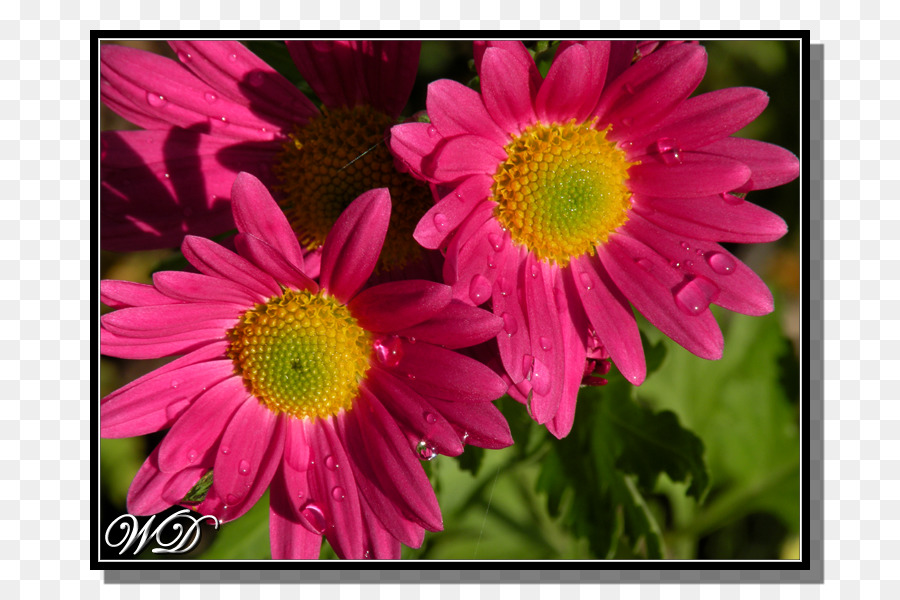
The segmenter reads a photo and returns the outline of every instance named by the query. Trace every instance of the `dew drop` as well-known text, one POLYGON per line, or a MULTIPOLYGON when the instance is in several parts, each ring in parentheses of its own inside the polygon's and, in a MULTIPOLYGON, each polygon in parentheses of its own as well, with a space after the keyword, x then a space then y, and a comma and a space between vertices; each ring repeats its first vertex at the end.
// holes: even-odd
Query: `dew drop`
POLYGON ((688 243, 684 241, 683 240, 680 244, 683 249, 687 251, 691 250, 690 249, 690 247, 688 243))
POLYGON ((551 385, 551 381, 549 369, 543 362, 536 358, 534 358, 533 370, 531 378, 531 382, 532 388, 537 395, 545 395, 550 391, 551 385))
POLYGON ((337 469, 339 466, 335 460, 333 456, 329 455, 325 460, 325 465, 328 469, 333 471, 337 469))
POLYGON ((436 423, 437 419, 437 418, 433 413, 427 412, 426 412, 424 416, 425 419, 427 423, 432 424, 436 423))
POLYGON ((712 252, 705 258, 713 271, 722 275, 728 275, 734 273, 735 267, 736 265, 734 260, 729 256, 725 254, 716 252, 712 252))
POLYGON ((693 262, 690 260, 686 260, 685 263, 684 262, 686 268, 692 268, 693 266, 693 262))
POLYGON ((177 54, 177 56, 182 63, 186 63, 191 59, 191 55, 187 53, 180 51, 177 54))
POLYGON ((395 367, 400 363, 402 356, 402 343, 398 336, 392 335, 382 338, 378 338, 373 344, 377 359, 383 364, 388 367, 395 367))
POLYGON ((707 310, 711 302, 713 302, 719 293, 719 288, 710 280, 702 276, 693 276, 674 290, 674 299, 677 306, 685 313, 692 316, 696 316, 707 310))
POLYGON ((217 101, 218 97, 213 93, 211 92, 207 92, 204 94, 204 98, 206 102, 211 104, 217 101))
POLYGON ((327 523, 321 509, 316 505, 312 503, 309 503, 299 512, 313 528, 315 530, 320 534, 324 533, 327 528, 327 523))
POLYGON ((517 320, 513 316, 506 312, 501 315, 503 322, 503 326, 506 333, 510 336, 514 335, 518 330, 518 325, 517 320))
POLYGON ((231 62, 235 62, 237 60, 237 56, 236 54, 232 54, 228 57, 231 62))
POLYGON ((456 191, 455 194, 456 198, 461 202, 464 201, 464 197, 462 193, 458 191, 456 191))
POLYGON ((250 471, 250 466, 249 462, 245 460, 241 460, 239 464, 239 473, 242 475, 249 475, 250 471))
POLYGON ((487 278, 480 274, 475 274, 470 281, 469 294, 470 298, 476 306, 481 304, 489 298, 491 293, 491 285, 487 278))
POLYGON ((679 261, 672 259, 674 260, 669 261, 669 265, 674 268, 679 268, 681 267, 681 263, 679 261))
POLYGON ((449 222, 447 216, 442 213, 436 213, 433 217, 433 223, 435 227, 439 232, 443 232, 447 229, 449 222))
POLYGON ((251 74, 249 78, 250 84, 255 87, 260 87, 265 82, 265 78, 262 72, 257 71, 251 74))
POLYGON ((661 138, 656 143, 656 150, 666 164, 672 165, 677 164, 681 164, 683 160, 681 154, 681 149, 673 138, 661 138))
POLYGON ((177 380, 173 380, 171 383, 171 387, 174 389, 178 387, 179 383, 179 381, 177 380))
POLYGON ((420 459, 427 461, 431 461, 438 455, 436 449, 423 440, 418 443, 416 447, 416 452, 420 459))
POLYGON ((533 278, 537 278, 539 271, 539 269, 537 265, 532 265, 531 268, 531 275, 533 278))
POLYGON ((593 280, 587 272, 582 272, 578 275, 583 286, 588 290, 592 289, 593 285, 593 280))
POLYGON ((547 351, 551 350, 552 347, 551 340, 545 337, 541 336, 539 339, 540 346, 542 350, 547 351))
POLYGON ((644 258, 640 258, 635 261, 637 265, 643 269, 648 272, 652 272, 653 268, 653 262, 648 259, 644 258))
POLYGON ((345 496, 345 491, 341 486, 337 486, 332 489, 332 496, 335 501, 342 502, 345 496))
POLYGON ((501 296, 508 296, 509 290, 507 283, 507 279, 501 276, 497 278, 496 285, 497 289, 500 293, 501 296))
POLYGON ((159 108, 165 106, 168 102, 164 96, 151 92, 147 92, 146 99, 149 105, 155 108, 159 108))
POLYGON ((187 454, 187 460, 189 464, 193 464, 197 459, 198 455, 197 451, 193 449, 190 449, 187 454))
POLYGON ((413 380, 417 379, 416 378, 416 376, 412 373, 407 373, 407 375, 408 379, 413 380))
POLYGON ((225 499, 227 505, 233 505, 237 503, 240 499, 239 497, 232 494, 228 494, 225 499))
POLYGON ((371 558, 371 552, 368 550, 366 550, 364 554, 364 558, 371 558))
POLYGON ((438 134, 437 129, 433 126, 429 126, 427 130, 429 136, 434 136, 438 134))
POLYGON ((505 236, 497 233, 489 233, 488 238, 490 244, 497 253, 502 250, 504 246, 505 240, 505 236))
POLYGON ((230 449, 226 447, 222 447, 221 449, 221 453, 224 455, 228 455, 230 453, 230 449))
POLYGON ((461 443, 464 445, 465 445, 469 437, 469 433, 465 431, 461 439, 461 443))

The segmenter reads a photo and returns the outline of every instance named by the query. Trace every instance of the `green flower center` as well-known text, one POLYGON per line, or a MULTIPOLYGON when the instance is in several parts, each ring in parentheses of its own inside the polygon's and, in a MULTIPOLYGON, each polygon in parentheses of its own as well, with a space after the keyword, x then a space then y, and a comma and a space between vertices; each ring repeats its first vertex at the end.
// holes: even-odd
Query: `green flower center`
POLYGON ((366 375, 372 350, 370 334, 357 324, 347 307, 330 296, 288 290, 283 294, 246 312, 239 323, 228 334, 231 344, 228 354, 251 392, 268 408, 276 413, 286 413, 298 418, 324 418, 352 408, 353 401, 357 396, 359 383, 366 375))
POLYGON ((542 260, 554 261, 564 268, 572 258, 585 254, 593 254, 597 245, 605 243, 610 233, 627 221, 631 195, 626 183, 630 165, 622 151, 605 138, 607 130, 596 130, 593 122, 576 124, 574 120, 566 124, 533 124, 505 147, 507 157, 494 176, 493 199, 499 204, 494 213, 502 225, 509 230, 513 241, 524 246, 542 260))
POLYGON ((275 188, 280 194, 279 201, 302 245, 308 249, 320 247, 336 220, 349 204, 361 194, 375 188, 388 187, 392 200, 390 231, 385 242, 376 271, 388 271, 401 268, 418 257, 423 252, 412 236, 418 220, 434 203, 428 186, 396 170, 386 142, 389 128, 397 123, 390 117, 368 106, 361 105, 351 108, 341 108, 327 111, 304 126, 298 126, 285 143, 273 170, 280 182, 275 188))

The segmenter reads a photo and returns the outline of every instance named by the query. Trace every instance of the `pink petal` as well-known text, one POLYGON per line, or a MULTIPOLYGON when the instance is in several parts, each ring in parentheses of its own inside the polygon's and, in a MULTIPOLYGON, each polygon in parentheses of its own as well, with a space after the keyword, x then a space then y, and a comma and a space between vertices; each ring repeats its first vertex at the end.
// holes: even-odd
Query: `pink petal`
MULTIPOLYGON (((636 46, 636 42, 632 40, 619 40, 610 42, 610 52, 609 63, 604 87, 608 87, 609 83, 615 79, 631 66, 635 55, 636 46)), ((561 41, 560 48, 567 43, 561 41)))
POLYGON ((603 79, 605 75, 605 62, 601 75, 593 61, 590 51, 583 46, 576 44, 558 52, 542 85, 537 94, 535 102, 535 112, 541 123, 565 123, 574 118, 577 122, 582 122, 598 102, 602 88, 603 79))
POLYGON ((303 272, 304 264, 303 256, 297 238, 286 217, 262 182, 248 173, 240 173, 235 180, 232 193, 234 218, 239 231, 263 240, 270 246, 275 249, 297 269, 303 272))
POLYGON ((258 266, 286 287, 291 287, 297 290, 304 290, 314 294, 318 292, 318 284, 298 269, 277 250, 264 241, 250 234, 241 233, 234 237, 235 244, 240 254, 258 266))
POLYGON ((304 124, 319 113, 314 104, 283 76, 254 54, 242 43, 235 41, 168 41, 184 65, 221 95, 237 103, 252 107, 256 111, 265 113, 285 122, 297 122, 304 124))
POLYGON ((479 136, 471 135, 464 135, 444 140, 439 144, 430 160, 431 167, 431 174, 436 180, 449 183, 470 175, 493 175, 497 170, 499 166, 507 157, 505 150, 500 146, 479 136))
POLYGON ((100 284, 100 301, 112 308, 123 308, 135 306, 145 306, 181 303, 178 299, 172 298, 160 292, 152 285, 135 283, 126 281, 110 280, 102 280, 100 284))
POLYGON ((485 107, 480 94, 472 89, 452 80, 442 79, 429 84, 426 101, 427 111, 432 124, 440 133, 441 137, 448 138, 460 135, 476 135, 492 142, 497 146, 503 147, 510 142, 509 135, 497 125, 485 107))
MULTIPOLYGON (((371 508, 366 496, 361 496, 363 506, 362 513, 367 516, 364 520, 368 538, 367 547, 372 548, 364 554, 364 558, 379 560, 401 560, 401 543, 387 530, 378 517, 378 512, 371 508)), ((413 547, 417 548, 421 546, 421 539, 413 547)))
POLYGON ((153 274, 154 286, 168 297, 177 300, 188 302, 203 302, 208 301, 238 304, 242 304, 250 308, 256 303, 265 302, 266 298, 261 295, 250 290, 244 286, 222 278, 189 272, 173 271, 161 271, 153 274))
POLYGON ((422 280, 407 280, 386 283, 369 288, 359 293, 348 305, 351 312, 361 326, 369 331, 390 332, 415 325, 435 316, 451 302, 451 290, 449 286, 422 280))
POLYGON ((499 351, 503 366, 515 384, 525 380, 526 372, 524 366, 523 357, 531 354, 531 337, 523 303, 520 297, 519 283, 522 279, 525 257, 528 251, 523 247, 514 247, 510 244, 506 251, 508 256, 504 263, 493 290, 492 298, 494 314, 500 316, 504 323, 504 330, 500 332, 497 338, 499 351))
POLYGON ((750 175, 750 169, 743 163, 733 159, 695 152, 681 152, 679 162, 669 164, 659 156, 649 156, 641 158, 641 164, 630 167, 628 184, 633 193, 670 198, 692 198, 717 194, 733 190, 744 184, 750 175))
POLYGON ((580 299, 591 325, 598 335, 623 376, 635 385, 641 385, 646 375, 646 368, 640 333, 631 308, 627 300, 611 280, 603 267, 597 259, 585 256, 573 261, 566 274, 580 299))
POLYGON ((425 248, 436 249, 442 246, 448 237, 468 216, 476 205, 480 204, 481 200, 490 196, 493 178, 487 175, 476 175, 465 179, 451 192, 443 197, 436 205, 429 209, 419 222, 414 233, 414 238, 425 248))
POLYGON ((174 334, 190 332, 197 329, 223 326, 223 329, 228 329, 235 323, 245 307, 229 303, 192 303, 126 308, 101 316, 101 322, 105 328, 119 335, 147 338, 160 338, 174 334))
POLYGON ((562 314, 569 313, 570 319, 560 319, 561 326, 561 335, 563 347, 560 351, 564 357, 564 370, 561 375, 562 383, 559 406, 555 415, 547 423, 548 430, 559 439, 566 437, 570 431, 574 422, 576 402, 584 371, 586 349, 582 333, 588 328, 588 324, 580 310, 570 311, 568 306, 570 301, 566 296, 575 293, 568 284, 566 294, 560 289, 555 293, 557 310, 562 314))
POLYGON ((687 201, 676 199, 664 199, 645 197, 635 197, 633 210, 658 226, 679 235, 683 235, 700 240, 748 243, 767 242, 781 238, 787 231, 787 225, 781 217, 752 203, 743 201, 732 196, 732 201, 726 200, 720 195, 701 198, 694 198, 687 201))
POLYGON ((512 134, 518 134, 537 120, 533 106, 533 99, 537 92, 529 73, 530 69, 508 50, 495 47, 485 49, 480 72, 482 93, 485 105, 490 115, 501 128, 512 134))
POLYGON ((218 342, 207 345, 203 348, 184 356, 180 357, 129 383, 123 386, 103 399, 101 403, 106 401, 118 394, 122 393, 135 387, 150 379, 182 368, 191 365, 198 364, 209 361, 224 358, 229 346, 229 342, 218 342))
POLYGON ((198 463, 207 451, 214 447, 234 414, 251 397, 240 376, 231 376, 220 383, 216 380, 209 381, 203 394, 177 419, 161 444, 158 463, 161 470, 168 472, 175 472, 198 463))
POLYGON ((477 305, 487 302, 491 295, 491 288, 496 280, 508 255, 504 248, 513 244, 508 232, 504 230, 493 215, 494 202, 488 201, 473 213, 472 218, 461 228, 447 249, 447 259, 444 266, 444 280, 452 285, 454 298, 477 305), (474 230, 472 228, 485 214, 488 218, 474 230))
POLYGON ((388 144, 398 163, 398 171, 408 171, 417 178, 428 181, 433 181, 430 170, 425 167, 428 158, 442 138, 437 132, 433 125, 426 123, 404 123, 391 128, 388 144))
POLYGON ((318 560, 321 550, 322 536, 310 531, 292 516, 294 511, 292 504, 293 497, 286 490, 283 471, 279 469, 271 482, 270 495, 269 531, 272 556, 273 560, 318 560))
POLYGON ((408 384, 411 388, 429 398, 433 397, 442 399, 473 402, 494 400, 503 395, 507 387, 495 373, 479 361, 446 349, 422 342, 411 344, 403 341, 400 362, 395 371, 410 376, 408 384))
POLYGON ((104 398, 100 410, 101 436, 108 438, 117 438, 143 435, 169 427, 179 416, 185 408, 207 389, 232 376, 234 367, 231 360, 217 360, 198 364, 192 364, 157 375, 153 372, 141 379, 140 385, 117 391, 104 398))
POLYGON ((563 385, 564 361, 564 349, 561 334, 562 323, 569 315, 560 315, 556 308, 553 290, 558 268, 538 259, 529 253, 525 261, 523 280, 525 305, 531 338, 531 350, 530 354, 533 358, 533 366, 530 371, 530 380, 533 392, 530 404, 530 411, 535 421, 541 424, 545 423, 554 416, 558 408, 563 385))
POLYGON ((535 91, 539 88, 543 78, 525 46, 521 41, 502 40, 498 41, 474 41, 473 46, 474 62, 476 70, 482 78, 484 78, 483 67, 483 61, 486 50, 490 48, 501 49, 509 54, 510 57, 518 62, 528 73, 529 87, 535 91))
POLYGON ((397 330, 396 335, 452 349, 464 348, 484 342, 496 336, 503 329, 503 320, 487 311, 456 300, 454 300, 435 316, 411 327, 397 330))
POLYGON ((203 474, 204 468, 194 468, 174 473, 163 473, 158 469, 157 462, 159 446, 150 455, 136 474, 129 489, 126 502, 128 513, 134 515, 154 515, 174 505, 178 499, 183 498, 197 482, 203 474))
POLYGON ((323 245, 320 280, 322 286, 341 302, 346 303, 361 288, 372 273, 377 262, 386 234, 391 214, 391 200, 387 188, 381 188, 364 193, 354 200, 337 220, 323 245))
POLYGON ((352 41, 286 41, 288 50, 304 79, 308 82, 326 108, 349 107, 365 103, 369 96, 366 86, 363 68, 363 55, 360 42, 352 41))
POLYGON ((706 310, 694 315, 689 315, 679 309, 674 300, 676 285, 671 279, 681 277, 662 257, 633 238, 618 233, 612 235, 605 246, 598 247, 598 255, 602 264, 615 284, 636 308, 654 325, 674 341, 702 358, 717 359, 722 357, 723 337, 714 317, 710 311, 706 310), (634 261, 646 261, 640 265, 634 261))
POLYGON ((365 80, 367 92, 366 98, 368 103, 395 118, 400 115, 409 98, 417 74, 421 45, 421 41, 368 41, 356 42, 361 46, 362 70, 365 80))
POLYGON ((763 111, 768 103, 768 97, 764 91, 753 88, 728 88, 707 93, 688 99, 672 112, 657 128, 638 139, 631 140, 636 148, 645 148, 661 139, 671 139, 683 150, 693 150, 730 135, 751 122, 763 111))
POLYGON ((614 128, 611 139, 619 140, 642 136, 644 131, 654 127, 690 95, 701 81, 705 72, 707 60, 705 50, 697 45, 677 45, 654 53, 630 67, 620 76, 607 86, 599 103, 593 114, 603 123, 612 123, 614 128))
POLYGON ((434 399, 430 401, 433 407, 455 426, 465 440, 466 444, 489 449, 500 449, 512 445, 513 441, 506 419, 496 406, 490 403, 463 403, 434 399))
POLYGON ((197 330, 182 334, 152 339, 144 339, 118 335, 101 326, 100 332, 101 350, 102 354, 119 358, 140 359, 157 358, 193 352, 224 339, 226 330, 221 328, 197 330))
POLYGON ((746 183, 733 191, 743 192, 771 188, 794 180, 799 174, 799 159, 787 150, 775 145, 753 140, 732 137, 723 139, 703 147, 698 151, 741 161, 750 169, 750 176, 746 183))
POLYGON ((202 273, 212 276, 216 276, 236 282, 267 298, 280 295, 282 290, 277 281, 244 258, 209 240, 193 236, 187 236, 182 246, 182 251, 189 262, 202 273))

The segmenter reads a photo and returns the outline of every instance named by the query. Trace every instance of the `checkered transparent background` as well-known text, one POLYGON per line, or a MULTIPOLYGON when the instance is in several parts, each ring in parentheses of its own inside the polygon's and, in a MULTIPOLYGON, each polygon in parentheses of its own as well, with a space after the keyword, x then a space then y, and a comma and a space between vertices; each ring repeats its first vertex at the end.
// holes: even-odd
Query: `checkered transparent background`
MULTIPOLYGON (((895 3, 807 3, 746 0, 719 5, 709 1, 669 2, 633 0, 614 2, 495 1, 465 0, 434 2, 354 0, 247 2, 94 1, 80 2, 14 0, 0 7, 0 251, 0 399, 0 472, 0 589, 5 597, 122 598, 292 598, 348 600, 359 598, 530 598, 546 600, 565 598, 803 598, 900 597, 900 483, 900 371, 890 366, 900 361, 900 261, 900 203, 880 203, 900 196, 900 63, 897 59, 900 7, 895 3), (565 585, 490 584, 487 571, 481 584, 387 583, 356 577, 357 584, 259 585, 259 571, 230 572, 229 581, 242 585, 219 585, 217 577, 203 578, 205 585, 105 584, 103 573, 88 570, 90 523, 90 287, 90 30, 223 29, 541 29, 810 29, 813 43, 824 43, 824 103, 812 112, 824 116, 824 141, 813 125, 813 143, 824 143, 824 165, 813 163, 813 174, 824 172, 828 178, 812 187, 814 203, 824 196, 824 226, 813 227, 813 259, 824 257, 824 305, 813 306, 812 315, 824 319, 824 365, 813 362, 813 375, 824 372, 824 385, 813 384, 814 401, 824 388, 824 585, 725 584, 565 585)), ((149 574, 141 581, 174 582, 174 574, 149 574)), ((444 572, 430 581, 458 580, 458 572, 444 572)), ((814 290, 823 270, 813 268, 814 290)), ((659 580, 648 572, 642 581, 659 580)), ((821 338, 814 326, 813 343, 821 338)))

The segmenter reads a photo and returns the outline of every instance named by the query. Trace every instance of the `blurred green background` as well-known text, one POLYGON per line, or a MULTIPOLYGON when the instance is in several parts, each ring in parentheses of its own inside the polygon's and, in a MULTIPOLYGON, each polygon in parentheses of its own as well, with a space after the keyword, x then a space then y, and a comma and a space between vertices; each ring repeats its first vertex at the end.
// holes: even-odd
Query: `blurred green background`
MULTIPOLYGON (((775 189, 752 192, 747 199, 784 217, 790 232, 776 243, 727 247, 766 280, 775 297, 776 311, 758 319, 716 310, 726 340, 724 359, 710 363, 691 355, 642 322, 649 356, 660 356, 658 367, 639 389, 624 384, 613 368, 608 387, 587 389, 580 395, 575 430, 566 440, 558 441, 528 419, 523 406, 505 397, 500 403, 517 443, 512 448, 487 452, 471 447, 458 459, 441 456, 425 465, 434 484, 444 514, 445 532, 427 534, 422 549, 404 548, 404 559, 567 559, 652 557, 647 544, 659 539, 661 556, 674 559, 789 559, 799 557, 800 507, 799 433, 800 239, 800 185, 798 180, 775 189), (664 473, 642 489, 634 475, 622 475, 619 480, 634 504, 604 506, 609 490, 602 476, 605 472, 594 440, 607 424, 614 399, 622 397, 648 418, 665 410, 674 411, 680 425, 700 437, 710 484, 700 502, 687 494, 690 478, 675 483, 664 473), (626 507, 641 507, 638 524, 626 507), (565 476, 552 478, 551 465, 565 476), (577 486, 575 479, 597 482, 577 486)), ((778 144, 800 156, 800 46, 798 41, 702 41, 710 59, 707 74, 697 93, 735 86, 757 87, 766 91, 771 100, 764 114, 736 135, 778 144)), ((111 520, 124 513, 127 487, 146 456, 162 438, 163 433, 139 438, 100 441, 101 533, 111 520)), ((187 558, 269 559, 267 498, 263 499, 248 515, 217 530, 205 529, 199 546, 187 558)), ((418 79, 404 115, 424 109, 427 83, 441 77, 468 83, 473 78, 470 41, 424 41, 418 79)), ((178 253, 176 249, 128 254, 101 252, 101 278, 148 282, 157 266, 178 253)), ((167 361, 125 361, 101 357, 101 397, 167 361)), ((101 110, 101 130, 136 128, 104 106, 101 110)), ((274 42, 252 42, 249 46, 276 65, 284 50, 274 42)), ((174 54, 163 41, 122 42, 174 58, 174 54)), ((128 559, 135 557, 105 551, 101 558, 128 559)), ((322 558, 335 558, 325 543, 322 558)), ((137 558, 159 559, 147 550, 137 558)))

